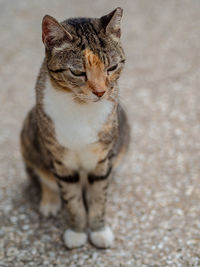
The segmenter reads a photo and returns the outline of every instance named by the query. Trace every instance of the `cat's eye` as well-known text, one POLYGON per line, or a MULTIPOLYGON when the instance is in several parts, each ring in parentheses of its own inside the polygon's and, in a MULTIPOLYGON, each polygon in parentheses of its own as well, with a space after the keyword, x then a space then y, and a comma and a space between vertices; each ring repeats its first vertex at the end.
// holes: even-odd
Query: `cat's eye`
POLYGON ((66 71, 66 69, 57 69, 55 70, 49 69, 50 71, 56 73, 60 73, 66 71))
POLYGON ((76 76, 77 77, 86 77, 86 72, 81 72, 83 71, 72 69, 74 70, 70 69, 69 69, 72 75, 76 76))
POLYGON ((107 69, 107 72, 111 72, 117 69, 118 65, 117 63, 116 65, 114 65, 107 69))

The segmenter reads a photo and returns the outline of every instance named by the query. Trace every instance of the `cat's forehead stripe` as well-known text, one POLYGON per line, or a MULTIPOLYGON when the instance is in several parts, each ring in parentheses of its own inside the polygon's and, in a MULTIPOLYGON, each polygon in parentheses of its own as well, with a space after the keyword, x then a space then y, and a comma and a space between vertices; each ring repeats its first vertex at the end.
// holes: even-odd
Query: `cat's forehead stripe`
POLYGON ((101 61, 99 57, 90 50, 89 49, 85 49, 84 53, 85 57, 86 67, 87 68, 95 67, 98 68, 98 69, 103 71, 104 69, 104 65, 102 61, 101 61))

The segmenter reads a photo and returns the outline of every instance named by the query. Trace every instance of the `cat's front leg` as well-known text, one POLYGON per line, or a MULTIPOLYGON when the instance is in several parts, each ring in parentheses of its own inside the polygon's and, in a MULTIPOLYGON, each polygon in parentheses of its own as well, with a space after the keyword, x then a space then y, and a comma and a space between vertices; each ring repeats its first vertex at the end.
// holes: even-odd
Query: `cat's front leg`
POLYGON ((70 227, 70 228, 65 231, 64 235, 64 239, 65 243, 68 248, 73 248, 82 246, 86 243, 87 239, 86 228, 87 221, 87 217, 85 207, 83 202, 82 193, 82 188, 79 180, 79 175, 80 174, 76 173, 75 174, 67 176, 58 176, 57 174, 57 178, 58 184, 60 188, 62 198, 66 208, 68 217, 68 223, 70 227))
POLYGON ((106 225, 105 216, 106 209, 107 191, 109 183, 109 179, 112 169, 110 165, 109 167, 109 162, 105 162, 103 166, 99 166, 94 174, 89 174, 88 179, 89 182, 87 195, 88 211, 89 235, 90 240, 92 244, 99 248, 107 248, 111 246, 114 239, 113 233, 110 227, 106 225))

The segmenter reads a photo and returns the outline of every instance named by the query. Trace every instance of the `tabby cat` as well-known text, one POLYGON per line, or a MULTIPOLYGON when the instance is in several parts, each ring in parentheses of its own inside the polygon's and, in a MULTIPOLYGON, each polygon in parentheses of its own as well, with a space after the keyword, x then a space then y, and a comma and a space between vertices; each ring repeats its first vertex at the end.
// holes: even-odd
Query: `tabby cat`
POLYGON ((124 53, 120 43, 120 22, 122 15, 122 8, 117 8, 112 12, 100 18, 78 18, 68 19, 60 23, 48 14, 43 18, 42 27, 42 40, 45 46, 45 57, 36 84, 36 103, 26 117, 21 134, 21 149, 26 168, 29 173, 38 176, 42 190, 40 206, 40 212, 45 216, 56 215, 63 203, 66 208, 69 228, 64 232, 64 240, 67 247, 72 248, 79 247, 85 244, 88 236, 92 244, 99 248, 106 248, 111 246, 114 236, 110 227, 105 222, 105 210, 107 191, 112 171, 118 158, 126 151, 129 138, 129 129, 125 113, 119 103, 117 82, 125 61, 124 53))

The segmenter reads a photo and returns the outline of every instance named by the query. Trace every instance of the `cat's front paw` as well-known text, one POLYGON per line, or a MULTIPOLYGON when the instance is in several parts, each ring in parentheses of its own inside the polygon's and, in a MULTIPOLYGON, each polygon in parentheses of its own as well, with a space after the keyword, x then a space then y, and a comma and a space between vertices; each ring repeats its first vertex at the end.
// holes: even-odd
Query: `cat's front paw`
POLYGON ((98 231, 94 231, 89 233, 89 237, 92 244, 98 248, 107 248, 111 247, 112 244, 114 239, 114 235, 110 227, 109 226, 105 226, 104 228, 98 231))
POLYGON ((66 246, 71 249, 74 248, 80 247, 84 245, 87 241, 87 237, 86 233, 82 232, 76 232, 70 229, 69 229, 65 231, 64 236, 64 241, 66 246))

